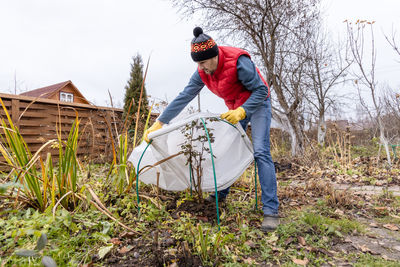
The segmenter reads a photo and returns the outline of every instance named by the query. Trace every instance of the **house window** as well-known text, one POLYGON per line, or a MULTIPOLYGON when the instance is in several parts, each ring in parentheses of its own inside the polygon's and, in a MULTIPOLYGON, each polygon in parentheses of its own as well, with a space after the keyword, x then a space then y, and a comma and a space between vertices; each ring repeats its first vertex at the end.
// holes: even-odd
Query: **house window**
POLYGON ((74 100, 73 95, 72 93, 60 92, 60 101, 67 102, 73 102, 74 100))

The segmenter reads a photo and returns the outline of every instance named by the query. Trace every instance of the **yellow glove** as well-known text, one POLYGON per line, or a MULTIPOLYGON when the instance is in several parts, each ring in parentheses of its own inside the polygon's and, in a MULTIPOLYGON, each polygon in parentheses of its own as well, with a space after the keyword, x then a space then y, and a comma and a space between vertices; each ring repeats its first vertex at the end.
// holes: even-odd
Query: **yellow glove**
POLYGON ((148 134, 155 131, 160 129, 160 127, 161 129, 163 124, 159 121, 156 121, 152 126, 145 131, 143 138, 148 144, 151 141, 148 138, 148 134))
POLYGON ((234 110, 229 110, 228 112, 221 114, 221 118, 226 120, 230 122, 231 124, 235 124, 242 120, 246 117, 246 113, 244 109, 245 108, 239 107, 234 110))

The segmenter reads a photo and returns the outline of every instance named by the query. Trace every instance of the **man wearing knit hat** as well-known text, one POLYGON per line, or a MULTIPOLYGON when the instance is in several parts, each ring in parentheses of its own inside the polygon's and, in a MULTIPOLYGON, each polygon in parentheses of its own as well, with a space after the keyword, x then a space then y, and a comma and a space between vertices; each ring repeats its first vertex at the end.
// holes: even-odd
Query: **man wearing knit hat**
MULTIPOLYGON (((221 114, 221 118, 226 120, 233 124, 240 123, 244 130, 251 122, 251 132, 255 159, 257 164, 262 193, 262 198, 264 217, 261 228, 264 231, 271 231, 276 229, 279 224, 277 189, 275 170, 270 151, 270 133, 271 113, 270 94, 269 87, 259 71, 255 66, 247 52, 241 49, 232 47, 218 46, 210 36, 205 34, 199 26, 193 30, 194 37, 191 43, 191 57, 199 66, 184 89, 168 106, 158 119, 144 134, 144 139, 149 143, 148 134, 161 128, 163 124, 168 124, 170 120, 177 116, 190 101, 197 96, 205 84, 214 94, 224 99, 225 103, 229 110, 228 112, 221 114)), ((229 188, 218 192, 218 199, 224 201, 229 192, 229 188)), ((211 195, 206 199, 215 201, 215 196, 211 195)))

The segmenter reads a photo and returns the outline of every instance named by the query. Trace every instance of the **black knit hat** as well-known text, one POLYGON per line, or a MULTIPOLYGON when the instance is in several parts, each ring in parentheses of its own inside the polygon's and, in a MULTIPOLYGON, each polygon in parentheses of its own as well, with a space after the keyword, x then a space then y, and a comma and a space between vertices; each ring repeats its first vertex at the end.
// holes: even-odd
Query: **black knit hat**
POLYGON ((195 27, 193 31, 194 37, 191 42, 191 55, 192 59, 196 62, 206 60, 214 57, 218 55, 218 47, 214 40, 208 35, 204 34, 202 28, 198 27, 195 27))

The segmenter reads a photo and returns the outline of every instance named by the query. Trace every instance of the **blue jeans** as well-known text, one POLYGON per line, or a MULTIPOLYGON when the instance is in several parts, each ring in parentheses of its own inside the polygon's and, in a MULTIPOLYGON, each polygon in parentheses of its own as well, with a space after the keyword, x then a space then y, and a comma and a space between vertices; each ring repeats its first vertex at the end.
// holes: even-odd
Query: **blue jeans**
MULTIPOLYGON (((279 202, 277 196, 277 186, 275 169, 270 150, 270 135, 271 113, 271 105, 269 97, 263 103, 260 107, 258 107, 251 117, 247 117, 240 122, 241 126, 246 129, 249 122, 251 122, 251 132, 254 151, 254 155, 258 168, 258 172, 262 193, 263 211, 265 215, 273 215, 278 214, 278 210, 279 202)), ((229 192, 229 188, 227 188, 218 192, 218 197, 223 198, 227 196, 229 192)))

